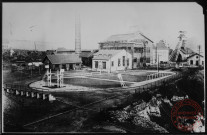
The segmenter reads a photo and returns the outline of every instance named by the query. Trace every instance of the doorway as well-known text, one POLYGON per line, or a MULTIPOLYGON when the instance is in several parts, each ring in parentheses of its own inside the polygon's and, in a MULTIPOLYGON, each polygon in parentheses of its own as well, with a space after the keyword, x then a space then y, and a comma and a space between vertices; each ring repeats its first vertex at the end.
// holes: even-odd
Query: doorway
POLYGON ((198 60, 197 62, 196 60, 196 66, 200 65, 199 64, 198 60))

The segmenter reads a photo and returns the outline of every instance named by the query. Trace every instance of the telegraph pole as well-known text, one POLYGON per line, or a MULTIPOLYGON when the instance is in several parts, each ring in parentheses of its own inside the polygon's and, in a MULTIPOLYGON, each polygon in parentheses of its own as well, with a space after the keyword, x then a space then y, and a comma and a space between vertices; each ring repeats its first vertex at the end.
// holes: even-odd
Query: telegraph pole
POLYGON ((143 60, 143 67, 146 66, 146 44, 149 42, 145 41, 144 40, 143 45, 144 45, 143 50, 144 55, 143 60))
POLYGON ((157 62, 158 68, 157 66, 158 70, 158 74, 159 72, 159 54, 158 57, 158 64, 157 62))
POLYGON ((156 47, 156 58, 157 68, 157 72, 159 72, 159 62, 157 50, 157 45, 156 47))
POLYGON ((199 59, 198 66, 200 66, 200 47, 202 46, 198 45, 199 53, 199 59))

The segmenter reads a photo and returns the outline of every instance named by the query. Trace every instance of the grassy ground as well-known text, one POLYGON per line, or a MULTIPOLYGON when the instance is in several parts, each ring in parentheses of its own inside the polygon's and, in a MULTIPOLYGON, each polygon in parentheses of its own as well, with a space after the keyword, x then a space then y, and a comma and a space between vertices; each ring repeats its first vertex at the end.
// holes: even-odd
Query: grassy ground
MULTIPOLYGON (((65 78, 64 81, 64 83, 69 84, 75 85, 88 87, 103 88, 108 88, 121 87, 121 86, 120 82, 116 82, 101 80, 92 79, 88 78, 65 78)), ((127 87, 128 86, 132 83, 126 83, 127 87)))
MULTIPOLYGON (((22 107, 21 105, 16 105, 17 99, 13 100, 9 97, 8 97, 12 105, 4 114, 6 123, 6 131, 13 131, 14 127, 10 125, 12 122, 15 126, 20 125, 28 123, 53 114, 65 111, 65 110, 73 108, 69 105, 56 101, 52 103, 47 103, 32 101, 30 99, 26 99, 26 107, 22 107)), ((43 131, 54 132, 52 131, 59 132, 84 131, 81 127, 82 124, 88 124, 83 122, 87 120, 87 119, 83 117, 74 115, 73 113, 68 113, 46 121, 34 125, 27 128, 31 131, 39 131, 39 132, 43 131)), ((81 106, 97 101, 101 100, 105 98, 117 95, 126 95, 123 93, 127 91, 121 91, 113 92, 113 90, 97 90, 99 91, 71 92, 57 92, 51 93, 56 97, 60 98, 65 102, 73 105, 77 105, 81 106)), ((3 82, 10 83, 18 83, 26 85, 36 80, 40 80, 42 76, 37 75, 29 78, 29 73, 22 73, 16 72, 12 73, 8 71, 3 71, 3 82)), ((95 110, 96 109, 103 108, 103 106, 107 108, 110 107, 114 107, 126 100, 122 97, 116 97, 116 98, 99 103, 92 106, 90 108, 95 110)), ((91 79, 87 79, 81 81, 84 85, 91 86, 97 86, 101 84, 101 88, 106 87, 120 87, 120 83, 113 83, 105 81, 107 83, 95 81, 91 79)), ((139 77, 130 75, 124 75, 123 78, 131 79, 131 81, 138 81, 139 77)), ((79 85, 77 80, 70 80, 70 82, 79 85)), ((89 131, 96 131, 96 129, 89 131)), ((104 78, 108 76, 103 76, 104 78)), ((112 78, 118 76, 113 76, 112 78)), ((18 131, 22 129, 19 128, 18 131)))
MULTIPOLYGON (((133 75, 124 74, 122 75, 123 81, 125 81, 138 82, 146 80, 147 76, 147 74, 145 75, 141 75, 137 76, 133 75)), ((97 78, 106 79, 115 80, 119 80, 117 76, 118 75, 109 75, 105 74, 107 75, 94 75, 89 77, 93 78, 97 78)))
MULTIPOLYGON (((4 106, 3 110, 4 120, 4 131, 8 132, 12 132, 27 131, 21 127, 21 125, 40 119, 40 118, 48 116, 50 114, 52 114, 60 112, 70 108, 70 106, 64 104, 57 101, 51 103, 47 101, 45 101, 34 99, 23 97, 21 97, 9 94, 3 92, 3 102, 4 106)), ((3 83, 16 84, 27 85, 30 83, 41 79, 41 77, 38 72, 33 72, 33 76, 31 77, 30 78, 30 73, 26 72, 10 72, 10 70, 3 70, 3 83)))
MULTIPOLYGON (((99 88, 108 88, 121 87, 121 85, 118 78, 117 74, 113 73, 114 74, 110 74, 104 73, 106 74, 94 74, 91 76, 87 76, 87 78, 76 78, 78 77, 70 78, 64 78, 64 83, 66 84, 70 84, 80 86, 90 87, 99 88), (106 79, 108 80, 100 80, 95 78, 106 79), (118 82, 113 81, 109 81, 111 80, 115 80, 118 82)), ((129 82, 138 82, 145 81, 148 75, 152 73, 143 72, 139 75, 132 75, 132 73, 123 72, 122 75, 123 81, 129 81, 125 84, 128 86, 130 86, 132 83, 129 82)), ((73 75, 74 71, 72 72, 67 72, 67 75, 73 75)), ((52 81, 54 82, 57 80, 55 79, 52 81)))
MULTIPOLYGON (((31 77, 31 73, 28 71, 18 71, 12 72, 9 70, 2 70, 3 72, 3 83, 16 84, 27 85, 32 82, 39 80, 43 77, 42 76, 41 74, 40 76, 38 71, 34 72, 33 70, 33 74, 31 77)), ((45 72, 43 71, 40 73, 42 74, 45 72)))
MULTIPOLYGON (((65 110, 71 109, 71 106, 60 102, 56 101, 52 103, 40 101, 35 99, 31 99, 20 97, 19 97, 12 95, 5 95, 6 98, 5 101, 8 107, 4 110, 4 130, 7 131, 26 131, 21 128, 21 125, 43 118, 56 113, 62 112, 65 110)), ((84 92, 57 92, 53 93, 55 97, 58 97, 64 100, 65 102, 80 106, 88 104, 104 98, 119 94, 122 94, 122 92, 113 93, 110 91, 105 90, 107 91, 84 92)), ((30 83, 34 81, 40 80, 42 77, 37 74, 32 77, 29 77, 30 73, 24 72, 11 72, 8 70, 4 70, 3 73, 3 83, 28 85, 30 83)), ((50 128, 48 126, 48 130, 51 129, 56 130, 54 131, 59 131, 60 128, 64 132, 69 131, 68 127, 67 126, 69 125, 65 125, 67 130, 64 130, 64 126, 60 123, 62 123, 62 119, 58 117, 56 121, 59 121, 59 125, 52 123, 50 123, 55 125, 50 125, 50 128), (62 126, 62 128, 59 127, 62 126)), ((115 101, 108 101, 108 103, 106 103, 98 104, 101 106, 105 106, 110 103, 115 101)), ((46 127, 43 126, 42 129, 38 129, 38 131, 47 131, 46 127)), ((67 115, 67 114, 62 116, 64 120, 66 116, 68 119, 70 115, 71 114, 67 115)), ((98 106, 94 106, 95 109, 98 106)), ((36 131, 36 129, 33 130, 36 131)), ((44 123, 45 124, 48 122, 44 123)), ((72 130, 71 128, 70 131, 72 130)))

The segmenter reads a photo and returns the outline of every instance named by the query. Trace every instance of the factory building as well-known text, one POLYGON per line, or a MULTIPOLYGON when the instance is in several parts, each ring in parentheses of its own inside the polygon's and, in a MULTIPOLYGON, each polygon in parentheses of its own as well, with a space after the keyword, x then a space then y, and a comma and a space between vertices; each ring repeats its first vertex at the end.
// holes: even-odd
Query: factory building
POLYGON ((95 71, 100 71, 113 72, 119 70, 133 69, 132 68, 132 55, 130 53, 123 49, 124 50, 99 50, 99 52, 95 53, 93 59, 92 66, 93 64, 92 69, 95 71))
POLYGON ((140 32, 136 32, 134 33, 123 34, 113 35, 111 36, 104 41, 99 43, 99 49, 102 50, 121 50, 123 49, 130 53, 132 56, 132 68, 143 67, 147 65, 145 64, 153 64, 155 59, 153 53, 155 46, 153 45, 153 41, 140 32))

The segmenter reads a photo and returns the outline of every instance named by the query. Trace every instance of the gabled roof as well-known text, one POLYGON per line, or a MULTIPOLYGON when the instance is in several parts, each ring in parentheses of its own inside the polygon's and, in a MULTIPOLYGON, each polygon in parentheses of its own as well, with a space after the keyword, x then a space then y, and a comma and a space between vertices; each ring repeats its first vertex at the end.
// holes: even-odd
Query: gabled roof
POLYGON ((47 57, 49 61, 53 64, 59 64, 74 63, 81 63, 81 60, 78 55, 74 54, 58 54, 54 55, 47 55, 45 59, 44 58, 43 63, 47 57))
POLYGON ((176 62, 178 60, 175 58, 179 58, 177 57, 180 53, 181 52, 186 55, 190 55, 191 54, 192 55, 196 53, 191 49, 186 47, 184 48, 176 49, 171 53, 170 58, 169 60, 173 62, 176 62))
POLYGON ((93 59, 106 60, 107 60, 114 56, 120 52, 124 50, 99 50, 99 52, 95 53, 93 59))
POLYGON ((90 58, 88 57, 93 57, 94 52, 81 52, 80 55, 80 57, 85 57, 90 58))
POLYGON ((165 44, 163 40, 160 40, 159 43, 156 44, 157 49, 162 50, 169 50, 169 49, 165 44))
POLYGON ((186 47, 185 48, 181 48, 180 51, 185 54, 193 54, 195 52, 191 49, 186 47))
POLYGON ((148 38, 144 35, 141 33, 137 32, 135 33, 121 34, 113 35, 106 39, 104 42, 117 42, 115 41, 124 42, 130 42, 136 40, 140 42, 143 40, 147 40, 146 39, 151 42, 153 43, 153 41, 148 38))
POLYGON ((199 55, 197 56, 203 57, 203 56, 197 53, 195 53, 190 56, 186 58, 188 59, 194 56, 199 55))

